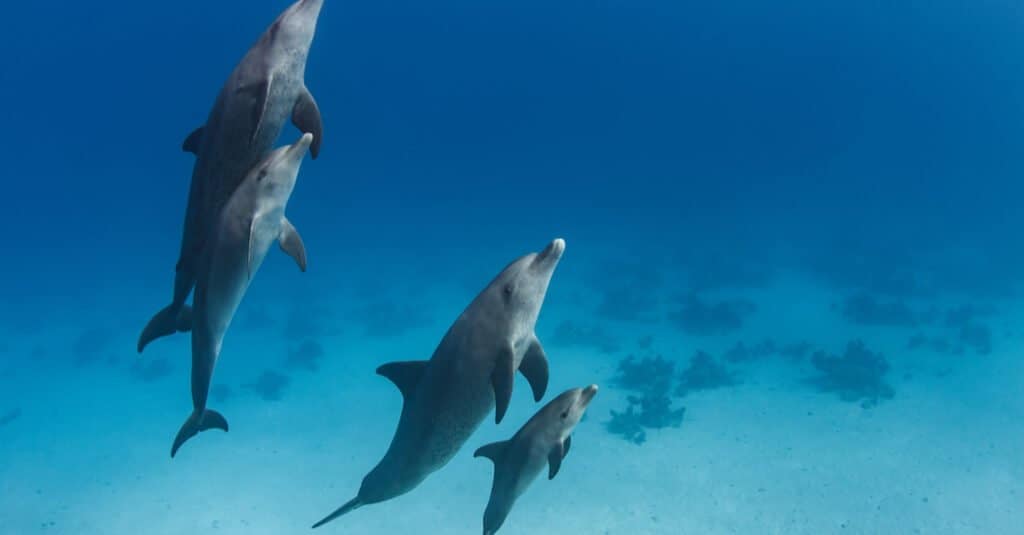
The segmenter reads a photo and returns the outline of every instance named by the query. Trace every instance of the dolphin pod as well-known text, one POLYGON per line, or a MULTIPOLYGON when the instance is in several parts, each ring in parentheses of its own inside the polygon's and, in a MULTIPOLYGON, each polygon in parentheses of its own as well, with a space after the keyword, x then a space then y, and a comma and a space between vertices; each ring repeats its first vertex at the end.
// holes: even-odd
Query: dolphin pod
POLYGON ((533 330, 551 278, 565 250, 565 241, 556 238, 542 252, 528 254, 512 262, 472 301, 451 326, 429 360, 388 363, 376 371, 396 384, 404 399, 397 430, 384 457, 365 477, 356 496, 313 526, 318 527, 362 506, 387 500, 408 492, 417 486, 430 474, 447 464, 492 409, 496 407, 496 422, 500 423, 509 404, 515 371, 520 370, 532 386, 535 401, 542 398, 548 384, 548 361, 533 330))
MULTIPOLYGON (((227 419, 207 405, 212 375, 233 318, 263 260, 275 242, 305 272, 307 264, 306 246, 285 213, 306 153, 316 159, 321 149, 323 129, 319 108, 304 83, 306 62, 324 0, 297 0, 269 26, 234 69, 220 91, 206 121, 186 138, 182 149, 195 155, 171 303, 151 318, 140 334, 136 349, 141 353, 154 339, 191 330, 192 348, 191 388, 193 409, 174 438, 171 457, 192 437, 208 429, 228 430, 227 419), (288 119, 303 133, 295 143, 271 150, 288 119), (194 288, 193 307, 185 303, 194 288)), ((433 473, 444 467, 461 449, 493 409, 496 424, 502 423, 509 406, 517 370, 527 379, 535 402, 544 398, 549 380, 548 358, 534 331, 552 276, 565 251, 565 240, 555 239, 539 252, 527 254, 511 262, 475 297, 452 324, 428 360, 391 362, 378 367, 377 373, 393 382, 404 400, 392 441, 379 462, 364 476, 356 496, 313 525, 319 527, 362 506, 383 502, 412 491, 433 473)), ((547 464, 552 479, 569 449, 570 435, 597 391, 596 385, 568 390, 544 406, 511 439, 481 447, 473 454, 494 460, 494 481, 484 517, 484 535, 498 531, 514 503, 547 464)))
POLYGON ((179 257, 176 267, 172 302, 153 316, 140 335, 136 349, 141 353, 148 344, 157 338, 190 329, 190 311, 185 302, 195 285, 206 243, 221 209, 252 167, 267 154, 280 134, 289 115, 300 130, 314 135, 310 151, 314 159, 318 156, 322 138, 322 123, 317 105, 304 83, 305 66, 323 0, 298 0, 280 15, 249 50, 225 82, 204 125, 192 132, 183 143, 183 149, 196 155, 187 204, 179 257))
POLYGON ((230 198, 221 213, 212 240, 204 252, 202 275, 197 279, 192 334, 192 363, 191 384, 194 410, 182 426, 174 441, 171 452, 173 458, 184 442, 202 430, 215 428, 227 431, 227 421, 218 413, 205 407, 214 367, 220 352, 223 338, 248 287, 272 244, 277 241, 285 252, 295 260, 301 270, 306 270, 306 252, 300 236, 283 213, 293 190, 301 163, 312 142, 313 136, 307 132, 294 145, 278 148, 252 169, 230 198))

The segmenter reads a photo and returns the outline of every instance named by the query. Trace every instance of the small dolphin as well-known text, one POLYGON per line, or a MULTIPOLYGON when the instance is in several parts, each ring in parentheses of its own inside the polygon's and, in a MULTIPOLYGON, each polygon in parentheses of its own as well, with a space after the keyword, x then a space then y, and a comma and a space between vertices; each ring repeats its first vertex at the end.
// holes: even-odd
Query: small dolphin
POLYGON ((494 477, 489 500, 484 514, 483 535, 493 535, 501 527, 515 502, 543 469, 545 465, 549 465, 549 479, 554 478, 570 448, 572 432, 598 390, 596 384, 581 388, 574 388, 563 393, 542 408, 509 440, 491 443, 481 447, 474 453, 474 457, 487 457, 495 463, 494 477))
POLYGON ((548 383, 548 362, 534 329, 552 275, 565 249, 565 241, 556 238, 542 252, 528 254, 512 262, 472 301, 446 333, 430 360, 387 363, 376 372, 393 381, 404 397, 400 421, 390 446, 383 458, 364 478, 357 496, 312 527, 318 527, 363 505, 384 501, 411 491, 432 473, 447 464, 496 404, 496 422, 501 422, 509 404, 516 370, 521 371, 530 383, 536 401, 542 398, 548 383))
POLYGON ((177 263, 172 303, 157 313, 144 328, 136 347, 140 353, 153 339, 191 329, 191 310, 184 304, 196 281, 198 265, 210 231, 221 209, 252 167, 270 151, 289 116, 300 131, 314 134, 311 152, 316 159, 322 140, 322 124, 318 107, 304 83, 305 66, 323 0, 299 0, 282 13, 250 49, 228 78, 218 96, 205 124, 190 134, 183 144, 183 149, 196 155, 186 213, 179 258, 177 263))
POLYGON ((224 335, 252 279, 273 243, 277 240, 283 250, 293 258, 302 270, 306 270, 306 252, 300 236, 284 214, 286 205, 295 185, 301 163, 313 140, 313 134, 305 133, 295 144, 277 149, 256 166, 236 190, 221 213, 203 262, 204 271, 197 281, 195 300, 194 327, 192 331, 192 366, 191 385, 194 410, 177 433, 171 452, 172 458, 184 442, 201 431, 213 428, 228 430, 228 423, 221 414, 205 408, 214 367, 220 351, 224 335))

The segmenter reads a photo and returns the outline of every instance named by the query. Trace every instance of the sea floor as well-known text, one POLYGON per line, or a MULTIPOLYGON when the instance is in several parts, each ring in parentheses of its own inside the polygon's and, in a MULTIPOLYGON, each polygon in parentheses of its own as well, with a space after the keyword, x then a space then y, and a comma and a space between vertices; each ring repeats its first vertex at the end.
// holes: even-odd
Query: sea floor
MULTIPOLYGON (((1024 333, 1017 329, 1024 307, 1013 301, 970 303, 952 296, 879 300, 899 304, 923 317, 938 310, 938 319, 904 322, 897 307, 874 307, 875 317, 844 301, 852 293, 791 272, 753 288, 701 291, 708 306, 695 312, 691 296, 673 283, 670 267, 635 277, 631 292, 651 299, 628 299, 600 288, 601 263, 565 258, 578 265, 557 273, 537 330, 551 361, 551 382, 545 401, 567 388, 597 382, 602 388, 574 435, 572 450, 556 479, 539 478, 515 506, 501 534, 858 533, 986 534, 1018 532, 1024 505, 1024 333), (673 408, 686 407, 680 425, 649 426, 640 444, 608 431, 611 411, 622 412, 633 394, 615 379, 622 358, 664 356, 679 375, 697 350, 705 350, 733 374, 735 384, 667 396, 673 408), (883 377, 892 397, 848 400, 815 385, 814 350, 838 356, 857 338, 889 363, 883 377), (991 335, 988 351, 931 344, 911 349, 914 334, 957 340, 957 326, 941 318, 965 304, 993 310, 979 316, 991 335), (752 346, 767 337, 784 344, 806 341, 812 349, 800 356, 761 355, 733 362, 722 357, 740 341, 752 346), (751 302, 732 310, 714 303, 751 302)), ((309 532, 309 526, 355 495, 362 478, 386 450, 402 404, 397 388, 373 372, 384 361, 428 358, 444 331, 474 294, 501 266, 466 265, 467 282, 346 287, 322 272, 296 286, 283 260, 261 272, 225 343, 211 406, 229 419, 231 432, 208 431, 188 442, 173 460, 168 456, 172 438, 189 411, 189 339, 185 334, 155 342, 141 357, 134 353, 135 336, 147 317, 162 304, 163 289, 118 287, 104 298, 5 310, 7 331, 0 352, 0 534, 280 534, 309 532)), ((532 401, 526 381, 518 378, 510 411, 499 427, 488 419, 452 462, 405 496, 358 510, 318 530, 323 533, 478 533, 491 482, 491 463, 471 456, 477 446, 511 436, 540 405, 532 401)))

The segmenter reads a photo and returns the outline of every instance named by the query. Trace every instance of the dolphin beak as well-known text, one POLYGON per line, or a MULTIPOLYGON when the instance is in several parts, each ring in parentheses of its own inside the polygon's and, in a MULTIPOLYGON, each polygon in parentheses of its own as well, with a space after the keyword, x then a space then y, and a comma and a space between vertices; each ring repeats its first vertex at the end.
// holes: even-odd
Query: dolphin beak
POLYGON ((313 141, 313 135, 310 133, 304 133, 288 150, 289 156, 296 160, 301 160, 307 153, 313 141))
POLYGON ((596 384, 592 384, 584 388, 583 387, 580 397, 580 402, 582 406, 586 407, 590 403, 597 393, 599 389, 596 384))
POLYGON ((553 265, 559 261, 565 249, 565 242, 562 238, 557 238, 550 243, 545 249, 538 254, 534 262, 553 265))

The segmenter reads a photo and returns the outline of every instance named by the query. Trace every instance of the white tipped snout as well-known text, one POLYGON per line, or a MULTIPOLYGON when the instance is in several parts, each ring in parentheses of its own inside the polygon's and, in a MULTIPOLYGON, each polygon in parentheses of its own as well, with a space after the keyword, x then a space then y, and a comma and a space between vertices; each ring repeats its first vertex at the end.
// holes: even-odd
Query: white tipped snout
POLYGON ((544 250, 539 253, 537 257, 538 261, 549 262, 558 261, 563 254, 566 246, 565 242, 562 238, 557 238, 550 243, 544 250))
POLYGON ((304 133, 289 149, 289 154, 297 158, 303 158, 308 151, 313 141, 313 134, 309 133, 304 133))
POLYGON ((584 405, 589 404, 591 400, 595 397, 599 389, 599 388, 596 384, 592 384, 583 388, 581 394, 581 400, 584 405))

